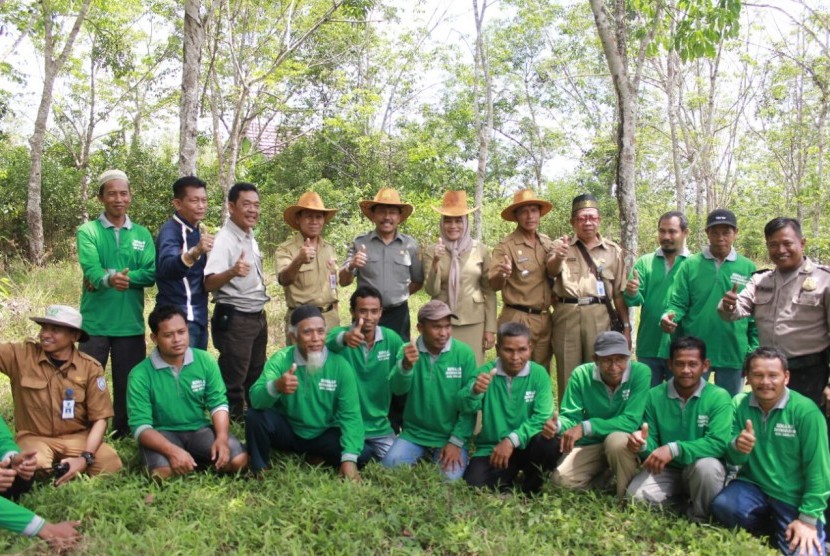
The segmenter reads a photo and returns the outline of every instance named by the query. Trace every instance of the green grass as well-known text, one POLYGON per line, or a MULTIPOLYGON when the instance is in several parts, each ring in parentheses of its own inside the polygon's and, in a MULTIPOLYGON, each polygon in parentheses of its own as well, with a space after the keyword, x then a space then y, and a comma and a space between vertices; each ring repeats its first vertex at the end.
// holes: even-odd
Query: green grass
MULTIPOLYGON (((682 518, 644 507, 621 503, 606 494, 569 492, 547 485, 542 495, 531 500, 516 495, 474 491, 461 484, 444 484, 434 467, 424 464, 410 469, 385 470, 374 464, 364 469, 360 484, 345 483, 328 470, 309 467, 295 457, 276 455, 273 469, 264 481, 199 473, 157 485, 148 479, 137 463, 135 443, 130 439, 114 442, 127 468, 115 476, 79 479, 60 489, 43 483, 21 501, 49 520, 81 519, 85 539, 76 553, 103 554, 424 554, 713 554, 775 554, 767 545, 743 532, 735 533, 713 526, 692 524, 682 518)), ((0 341, 16 341, 36 334, 37 326, 27 319, 52 303, 78 304, 80 277, 77 265, 70 262, 35 270, 22 267, 12 269, 9 298, 0 298, 0 341)), ((45 543, 0 532, 0 553, 46 554, 45 543)), ((269 314, 271 354, 282 344, 284 308, 281 292, 273 291, 269 314)), ((0 413, 11 423, 12 407, 6 378, 0 376, 0 413)), ((426 298, 420 294, 412 302, 413 315, 426 298)), ((341 319, 348 316, 347 303, 341 303, 341 319)), ((341 299, 347 300, 352 289, 345 290, 341 299)))

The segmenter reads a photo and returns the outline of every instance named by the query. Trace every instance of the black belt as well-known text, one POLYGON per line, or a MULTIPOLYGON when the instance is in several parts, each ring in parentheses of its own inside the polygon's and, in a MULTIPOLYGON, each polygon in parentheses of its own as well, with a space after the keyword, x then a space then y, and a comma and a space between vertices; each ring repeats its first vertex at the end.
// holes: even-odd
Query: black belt
POLYGON ((236 309, 233 311, 237 314, 241 314, 241 315, 253 317, 260 316, 264 313, 264 310, 262 310, 254 312, 247 312, 236 309))
POLYGON ((604 299, 598 297, 592 296, 587 297, 571 298, 558 298, 559 303, 582 305, 588 305, 604 303, 604 299))
POLYGON ((404 301, 398 304, 383 307, 383 311, 387 311, 400 308, 405 306, 408 304, 408 300, 404 300, 404 301))
POLYGON ((828 361, 828 348, 820 352, 796 357, 788 357, 788 366, 790 370, 822 365, 826 365, 828 361))
POLYGON ((546 309, 535 309, 527 306, 510 304, 505 304, 506 307, 526 313, 534 315, 542 315, 548 312, 546 309))

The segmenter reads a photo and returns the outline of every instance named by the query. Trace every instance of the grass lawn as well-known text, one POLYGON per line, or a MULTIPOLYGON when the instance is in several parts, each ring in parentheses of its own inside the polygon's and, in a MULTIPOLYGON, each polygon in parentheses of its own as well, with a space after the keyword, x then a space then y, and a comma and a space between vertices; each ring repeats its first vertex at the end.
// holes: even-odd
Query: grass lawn
MULTIPOLYGON (((82 519, 85 538, 77 553, 100 554, 388 554, 694 554, 774 554, 768 546, 744 532, 735 533, 710 525, 697 526, 681 518, 643 507, 621 503, 606 494, 565 492, 548 485, 542 495, 530 500, 518 495, 474 491, 461 484, 445 484, 432 466, 424 464, 410 469, 385 470, 374 464, 363 470, 361 483, 343 482, 327 469, 312 468, 293 457, 276 455, 274 468, 263 481, 198 473, 157 486, 140 471, 132 439, 114 443, 127 468, 116 476, 78 479, 58 490, 45 483, 22 499, 22 503, 50 520, 82 519)), ((0 341, 18 341, 38 328, 27 319, 52 303, 77 304, 80 280, 76 264, 64 263, 40 270, 16 269, 9 273, 12 283, 9 297, 0 301, 0 341)), ((34 554, 47 552, 45 543, 0 532, 0 552, 34 554)), ((271 345, 282 346, 282 295, 276 296, 269 310, 271 345)), ((12 411, 7 379, 0 375, 0 413, 11 423, 12 411)), ((347 315, 346 304, 341 304, 341 316, 347 315)))

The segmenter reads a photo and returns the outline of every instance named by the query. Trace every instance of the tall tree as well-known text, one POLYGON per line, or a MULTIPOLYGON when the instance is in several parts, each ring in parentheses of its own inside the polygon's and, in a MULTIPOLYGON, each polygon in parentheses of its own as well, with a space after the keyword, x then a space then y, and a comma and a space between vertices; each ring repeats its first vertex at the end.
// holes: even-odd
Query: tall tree
POLYGON ((206 9, 204 16, 200 13, 202 6, 201 0, 185 0, 184 7, 182 80, 180 104, 179 162, 179 175, 196 175, 197 159, 197 148, 200 76, 202 51, 205 38, 205 28, 208 23, 208 18, 215 8, 206 9))
MULTIPOLYGON (((475 124, 477 131, 478 147, 477 166, 475 188, 475 206, 482 206, 484 198, 484 187, 487 175, 487 165, 489 149, 493 127, 493 90, 489 58, 485 40, 484 21, 485 13, 488 6, 487 0, 482 0, 480 8, 477 0, 473 0, 473 11, 475 19, 476 35, 474 57, 474 66, 473 103, 475 124)), ((483 227, 481 211, 476 211, 474 218, 474 236, 479 239, 482 237, 483 227)))

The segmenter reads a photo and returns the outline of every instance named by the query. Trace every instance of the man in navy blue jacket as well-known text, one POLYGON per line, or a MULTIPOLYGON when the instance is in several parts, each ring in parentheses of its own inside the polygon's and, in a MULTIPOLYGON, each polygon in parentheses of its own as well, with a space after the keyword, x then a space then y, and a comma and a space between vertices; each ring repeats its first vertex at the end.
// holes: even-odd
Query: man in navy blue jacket
POLYGON ((190 337, 190 346, 207 350, 208 338, 207 324, 208 316, 208 297, 203 284, 206 255, 213 247, 213 236, 200 230, 200 222, 204 219, 207 209, 206 183, 195 176, 184 176, 173 183, 173 205, 176 210, 173 216, 162 225, 156 241, 156 280, 158 287, 156 305, 176 305, 186 312, 190 337))

